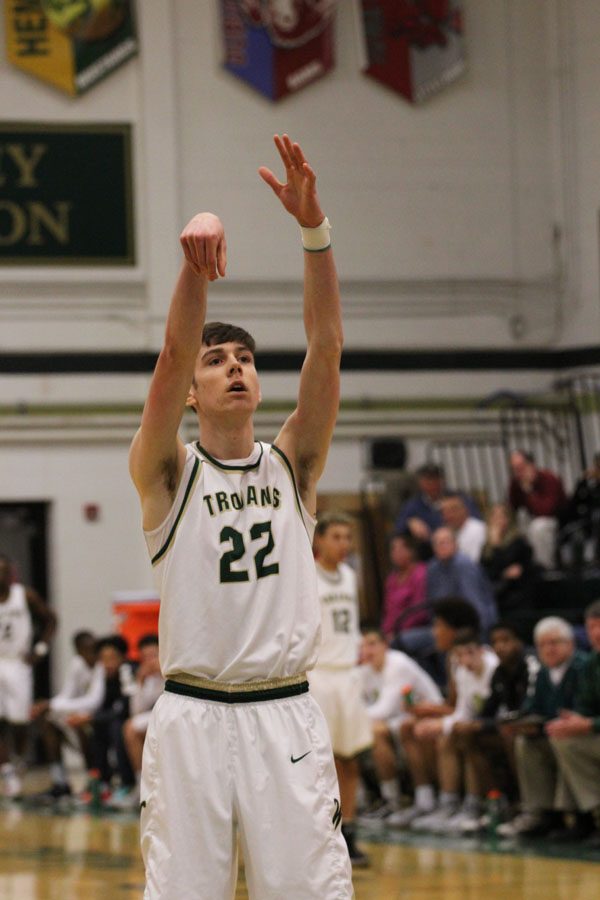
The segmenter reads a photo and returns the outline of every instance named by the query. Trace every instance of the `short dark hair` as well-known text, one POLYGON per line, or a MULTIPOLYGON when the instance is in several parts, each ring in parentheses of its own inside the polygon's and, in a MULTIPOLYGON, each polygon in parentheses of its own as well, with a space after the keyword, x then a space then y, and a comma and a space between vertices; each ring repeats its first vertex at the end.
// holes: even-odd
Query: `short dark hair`
POLYGON ((244 346, 253 354, 255 353, 256 345, 254 338, 243 328, 231 324, 219 322, 211 322, 205 324, 202 334, 202 344, 206 346, 212 346, 230 342, 238 343, 244 346))
POLYGON ((73 645, 78 652, 84 643, 90 641, 95 643, 95 637, 90 631, 86 630, 81 630, 74 633, 72 637, 72 641, 73 645))
POLYGON ((479 632, 480 628, 480 618, 477 611, 473 605, 461 598, 455 597, 447 597, 434 603, 432 613, 434 618, 438 618, 445 622, 448 626, 458 629, 465 628, 471 628, 479 632))
POLYGON ((361 634, 364 636, 371 635, 376 635, 379 640, 383 642, 386 642, 385 636, 383 630, 379 626, 375 625, 365 625, 361 627, 361 634))
POLYGON ((350 527, 352 527, 354 523, 352 518, 346 513, 341 511, 331 510, 319 515, 317 524, 315 530, 315 534, 319 536, 323 536, 329 528, 334 525, 344 525, 350 527))
POLYGON ((478 630, 473 628, 462 628, 458 630, 452 643, 452 647, 463 646, 474 644, 480 647, 481 643, 478 630))
POLYGON ((148 633, 139 638, 137 645, 138 650, 139 650, 147 646, 155 645, 158 646, 159 641, 157 633, 148 633))
POLYGON ((489 629, 489 636, 491 641, 495 632, 500 631, 507 631, 516 639, 523 642, 522 636, 517 626, 510 622, 503 621, 499 621, 489 629))
POLYGON ((416 556, 419 549, 419 543, 415 537, 408 531, 394 533, 390 539, 390 547, 393 542, 400 539, 408 549, 416 556))
POLYGON ((597 599, 587 606, 585 610, 584 617, 586 619, 596 619, 600 618, 600 599, 597 599))
POLYGON ((440 478, 444 478, 444 468, 439 464, 431 462, 427 462, 418 467, 416 471, 416 477, 440 478))
POLYGON ((110 635, 98 640, 96 646, 97 651, 100 652, 105 647, 111 647, 126 657, 129 649, 127 640, 120 635, 110 635))

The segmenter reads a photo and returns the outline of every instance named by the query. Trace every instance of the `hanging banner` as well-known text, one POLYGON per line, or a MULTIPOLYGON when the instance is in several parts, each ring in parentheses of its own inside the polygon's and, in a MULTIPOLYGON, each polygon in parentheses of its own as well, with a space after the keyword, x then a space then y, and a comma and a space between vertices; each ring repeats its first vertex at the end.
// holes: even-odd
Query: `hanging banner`
POLYGON ((131 130, 128 124, 47 124, 26 122, 16 123, 0 122, 0 265, 134 266, 134 241, 131 154, 131 130))
POLYGON ((413 103, 420 103, 458 78, 466 68, 463 31, 462 0, 361 0, 362 5, 367 58, 365 73, 401 94, 413 103))
POLYGON ((300 89, 326 74, 334 65, 334 16, 336 0, 221 0, 222 22, 225 50, 224 67, 272 100, 278 100, 300 89))
POLYGON ((135 54, 138 48, 135 25, 133 0, 4 0, 7 55, 13 65, 73 95, 83 93, 135 54))

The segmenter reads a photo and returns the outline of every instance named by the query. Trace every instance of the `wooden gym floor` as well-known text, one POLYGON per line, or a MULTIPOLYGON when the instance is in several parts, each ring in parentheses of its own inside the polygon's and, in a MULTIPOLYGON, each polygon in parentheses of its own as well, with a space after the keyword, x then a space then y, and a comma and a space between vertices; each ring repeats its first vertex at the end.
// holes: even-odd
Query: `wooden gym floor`
MULTIPOLYGON (((596 900, 600 895, 600 853, 585 859, 553 858, 547 844, 531 849, 524 855, 514 846, 472 840, 452 841, 432 838, 388 835, 383 831, 370 836, 364 831, 361 842, 371 855, 373 867, 355 873, 356 900, 425 900, 442 897, 446 900, 505 900, 596 900)), ((141 900, 143 889, 143 872, 139 855, 137 822, 135 816, 110 814, 95 817, 86 813, 62 815, 36 811, 28 805, 11 804, 0 809, 0 900, 141 900)), ((236 900, 248 897, 241 875, 236 900)), ((579 847, 574 855, 586 855, 579 847)))

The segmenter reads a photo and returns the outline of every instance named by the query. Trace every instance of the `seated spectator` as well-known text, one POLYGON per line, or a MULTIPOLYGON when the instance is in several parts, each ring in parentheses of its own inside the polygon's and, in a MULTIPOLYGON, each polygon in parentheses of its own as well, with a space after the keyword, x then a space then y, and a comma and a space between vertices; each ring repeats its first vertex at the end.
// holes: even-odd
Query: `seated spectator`
POLYGON ((427 625, 430 621, 430 610, 425 607, 426 568, 424 563, 417 561, 417 542, 409 533, 393 536, 390 545, 390 557, 393 568, 386 580, 384 588, 382 629, 389 643, 399 633, 418 626, 427 625))
POLYGON ((398 806, 399 796, 399 772, 403 755, 399 743, 399 731, 402 721, 409 716, 414 705, 425 703, 439 705, 443 703, 442 693, 427 673, 404 653, 388 648, 382 633, 375 629, 364 630, 362 642, 360 674, 362 682, 362 693, 372 725, 374 742, 372 751, 377 775, 380 786, 380 796, 386 802, 377 804, 377 818, 383 818, 398 806))
POLYGON ((510 466, 512 475, 509 486, 509 501, 511 508, 517 512, 521 510, 526 520, 525 533, 532 547, 535 561, 544 568, 553 569, 556 564, 556 549, 559 518, 566 508, 566 495, 560 477, 548 470, 538 469, 531 454, 520 449, 510 454, 510 466))
POLYGON ((499 662, 491 678, 489 695, 474 718, 457 722, 453 729, 449 752, 464 760, 465 769, 469 774, 470 789, 466 795, 461 809, 444 824, 443 831, 450 833, 465 833, 478 831, 483 813, 484 800, 490 790, 499 790, 505 802, 507 797, 515 799, 516 787, 516 770, 511 736, 502 732, 502 725, 508 715, 518 713, 527 697, 532 694, 540 666, 536 656, 526 652, 523 642, 514 627, 506 623, 499 623, 490 630, 490 642, 499 662))
POLYGON ((591 467, 583 473, 582 477, 578 480, 568 504, 564 518, 567 524, 562 533, 562 539, 573 543, 572 555, 577 555, 576 563, 600 563, 600 453, 595 453, 591 467))
POLYGON ((557 836, 578 840, 589 835, 588 845, 600 849, 600 831, 598 817, 600 813, 600 600, 596 600, 588 607, 585 614, 587 635, 593 651, 584 668, 575 700, 575 711, 562 711, 559 717, 548 723, 545 728, 558 762, 560 774, 574 798, 580 815, 574 827, 557 836))
POLYGON ((88 768, 92 766, 88 729, 82 724, 75 728, 67 724, 72 715, 92 715, 102 702, 104 693, 104 670, 98 659, 95 637, 89 631, 79 631, 72 637, 75 653, 69 664, 62 690, 51 699, 37 701, 32 707, 31 718, 40 721, 42 737, 50 770, 52 784, 49 790, 36 798, 45 802, 54 802, 71 796, 72 792, 62 760, 62 747, 67 744, 81 752, 88 768))
POLYGON ((135 786, 130 789, 126 786, 111 797, 110 806, 119 809, 138 809, 140 801, 140 784, 143 748, 152 710, 164 688, 164 681, 160 669, 158 645, 158 636, 154 634, 147 634, 138 641, 139 664, 135 677, 135 691, 130 694, 130 717, 124 723, 122 733, 125 749, 135 776, 135 786))
POLYGON ((488 516, 486 540, 481 555, 481 563, 492 585, 499 616, 504 621, 514 621, 518 623, 521 613, 532 608, 536 584, 540 573, 539 567, 533 561, 533 554, 531 546, 525 537, 521 535, 513 521, 508 507, 504 504, 494 504, 488 516))
POLYGON ((99 641, 97 645, 99 659, 104 671, 104 695, 100 706, 92 713, 74 713, 67 718, 67 723, 73 727, 90 726, 90 756, 93 768, 100 773, 102 795, 104 799, 108 799, 113 776, 118 772, 121 786, 131 789, 135 784, 135 778, 121 739, 121 733, 124 722, 129 716, 129 698, 135 690, 135 684, 132 666, 127 660, 128 645, 125 639, 118 635, 111 635, 99 641))
POLYGON ((564 710, 573 710, 576 694, 587 659, 586 655, 575 649, 575 640, 572 626, 560 617, 548 617, 539 621, 534 630, 534 642, 541 666, 536 678, 533 692, 527 695, 521 709, 521 714, 513 721, 502 726, 503 731, 515 738, 514 749, 522 812, 511 822, 500 824, 498 831, 503 836, 539 837, 546 835, 563 825, 563 814, 576 808, 572 797, 558 770, 555 756, 543 729, 544 723, 557 719, 564 710))
POLYGON ((453 531, 457 543, 458 551, 475 563, 479 562, 486 535, 486 528, 482 520, 471 515, 464 499, 459 493, 453 492, 447 494, 440 502, 443 523, 453 531))
POLYGON ((491 585, 479 564, 473 562, 458 551, 456 539, 451 529, 443 527, 435 531, 433 537, 434 558, 427 565, 427 600, 432 603, 447 596, 458 596, 471 603, 478 612, 484 635, 497 619, 495 602, 491 585))
MULTIPOLYGON (((414 805, 387 819, 390 825, 434 832, 444 830, 448 821, 461 809, 462 766, 458 746, 452 735, 459 723, 473 720, 480 711, 485 698, 489 695, 492 675, 498 664, 498 657, 481 643, 476 630, 466 629, 456 635, 452 650, 456 701, 454 709, 441 715, 420 717, 415 721, 407 720, 401 727, 401 741, 415 785, 415 800, 414 805), (435 783, 439 783, 439 799, 435 799, 435 783)), ((469 801, 478 789, 467 769, 465 775, 465 801, 469 801)))
MULTIPOLYGON (((447 493, 445 485, 444 471, 441 465, 429 462, 419 467, 416 472, 418 487, 418 492, 404 503, 399 512, 395 525, 395 532, 400 533, 409 532, 417 540, 420 550, 420 558, 425 560, 431 557, 431 538, 435 530, 444 524, 439 506, 440 501, 447 493)), ((472 498, 464 497, 470 515, 477 517, 479 512, 472 498)))

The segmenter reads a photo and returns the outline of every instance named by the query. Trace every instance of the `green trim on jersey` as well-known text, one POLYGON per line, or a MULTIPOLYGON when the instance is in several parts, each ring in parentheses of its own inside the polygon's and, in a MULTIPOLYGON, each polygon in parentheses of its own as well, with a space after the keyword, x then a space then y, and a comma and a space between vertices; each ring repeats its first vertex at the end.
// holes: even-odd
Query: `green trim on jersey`
POLYGON ((271 449, 276 453, 288 474, 292 483, 297 510, 308 536, 310 541, 310 535, 307 528, 302 511, 302 505, 293 469, 289 460, 283 451, 274 444, 272 444, 271 449))
POLYGON ((260 449, 260 453, 256 462, 254 463, 242 466, 232 466, 221 463, 213 457, 201 446, 199 440, 195 444, 198 451, 206 457, 206 461, 222 470, 236 472, 243 472, 252 470, 258 468, 262 458, 264 448, 262 443, 259 441, 260 449))
POLYGON ((177 529, 186 507, 200 467, 200 460, 196 457, 194 463, 192 470, 185 492, 182 503, 172 528, 164 544, 151 560, 152 566, 156 565, 165 554, 169 548, 174 538, 177 529))
POLYGON ((253 703, 286 698, 300 695, 309 691, 309 685, 306 680, 299 683, 266 689, 259 690, 227 691, 213 690, 194 686, 179 682, 175 679, 166 679, 165 684, 165 691, 185 696, 230 704, 245 703, 253 703))

